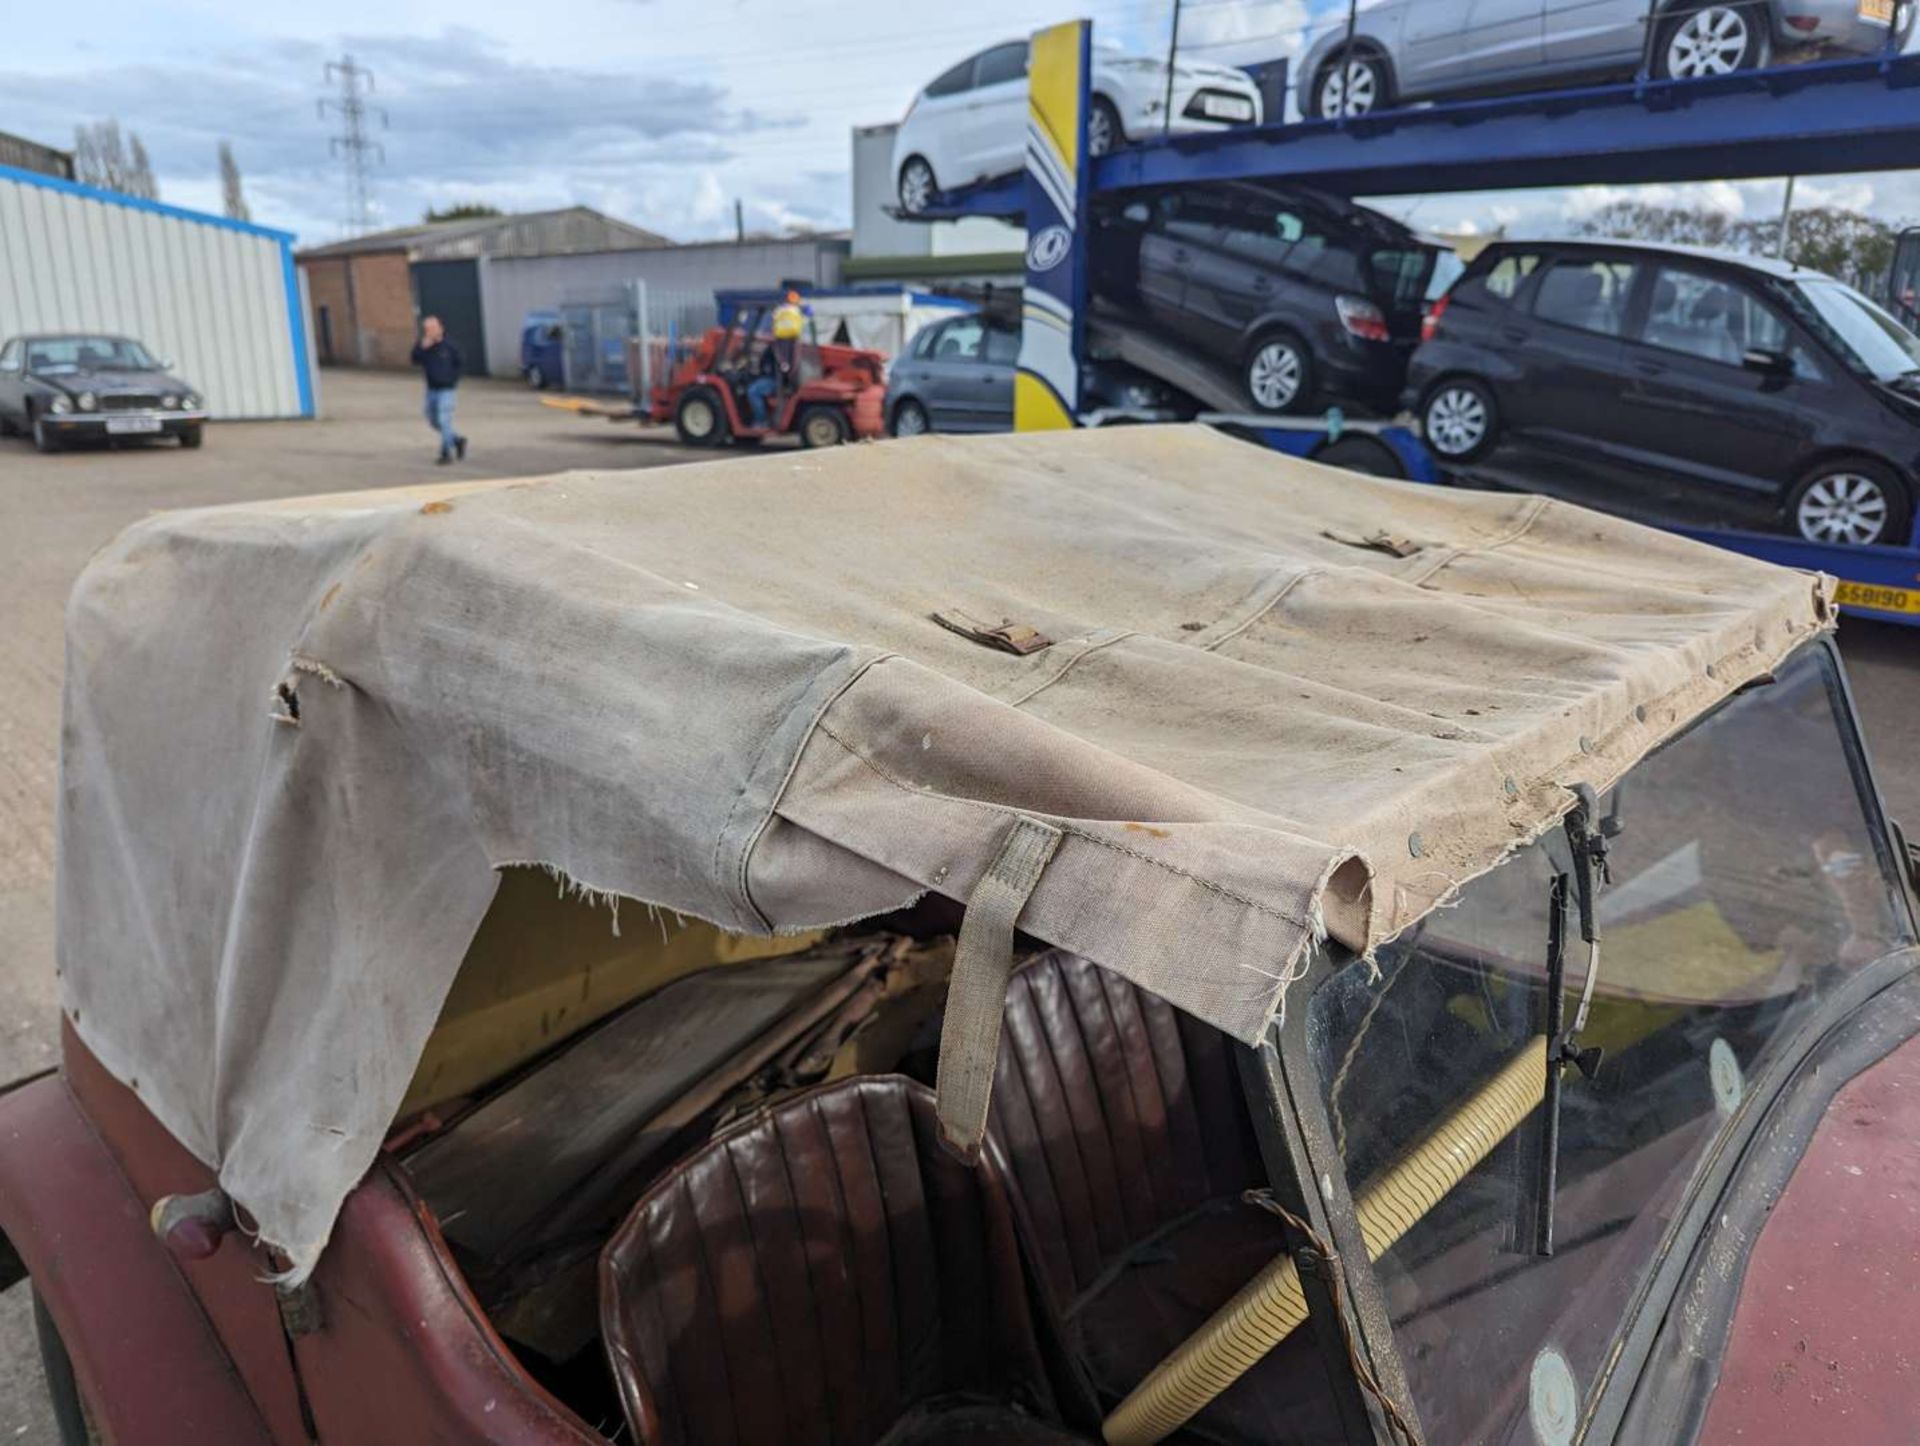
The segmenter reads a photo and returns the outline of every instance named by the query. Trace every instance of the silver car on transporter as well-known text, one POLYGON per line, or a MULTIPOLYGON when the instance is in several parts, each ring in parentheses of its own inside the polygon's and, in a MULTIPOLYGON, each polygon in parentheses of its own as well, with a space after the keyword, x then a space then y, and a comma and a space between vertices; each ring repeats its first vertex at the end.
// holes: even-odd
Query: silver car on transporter
POLYGON ((1521 89, 1556 81, 1630 75, 1644 62, 1656 78, 1708 77, 1766 65, 1781 50, 1858 54, 1903 48, 1914 24, 1915 0, 1370 0, 1361 0, 1350 21, 1338 16, 1305 54, 1297 74, 1299 109, 1307 117, 1361 114, 1416 100, 1469 91, 1521 89))

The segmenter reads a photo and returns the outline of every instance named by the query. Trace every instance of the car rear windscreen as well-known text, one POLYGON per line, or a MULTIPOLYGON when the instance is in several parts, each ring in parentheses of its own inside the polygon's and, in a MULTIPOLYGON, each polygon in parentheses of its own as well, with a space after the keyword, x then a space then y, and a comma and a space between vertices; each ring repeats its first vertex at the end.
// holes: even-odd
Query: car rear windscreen
POLYGON ((1435 251, 1425 247, 1375 249, 1369 253, 1369 265, 1376 299, 1393 309, 1417 309, 1423 304, 1435 263, 1435 251))

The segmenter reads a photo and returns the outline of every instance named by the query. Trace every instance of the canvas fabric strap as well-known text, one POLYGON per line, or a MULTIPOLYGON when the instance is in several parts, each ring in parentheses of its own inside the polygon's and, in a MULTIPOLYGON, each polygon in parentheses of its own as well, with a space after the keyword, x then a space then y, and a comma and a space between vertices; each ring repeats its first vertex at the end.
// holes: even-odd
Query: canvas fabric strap
POLYGON ((970 1162, 977 1159, 984 1139, 999 1046, 1017 921, 1061 839, 1060 829, 1030 817, 1020 817, 969 898, 958 940, 943 1024, 937 1074, 938 1115, 944 1144, 970 1162))

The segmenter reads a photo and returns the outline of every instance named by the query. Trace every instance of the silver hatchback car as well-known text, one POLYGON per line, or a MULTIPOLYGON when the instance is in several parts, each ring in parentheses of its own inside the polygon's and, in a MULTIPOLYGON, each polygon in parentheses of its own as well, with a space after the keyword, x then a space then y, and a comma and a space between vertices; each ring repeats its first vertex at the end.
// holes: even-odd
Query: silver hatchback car
POLYGON ((1634 73, 1645 56, 1657 78, 1721 75, 1768 64, 1776 48, 1812 47, 1838 53, 1868 53, 1903 48, 1914 24, 1915 0, 1436 0, 1434 0, 1360 0, 1350 38, 1343 22, 1310 46, 1301 62, 1297 97, 1304 117, 1364 114, 1404 102, 1466 91, 1520 88, 1538 82, 1634 73), (1648 19, 1655 25, 1651 55, 1646 51, 1648 19))

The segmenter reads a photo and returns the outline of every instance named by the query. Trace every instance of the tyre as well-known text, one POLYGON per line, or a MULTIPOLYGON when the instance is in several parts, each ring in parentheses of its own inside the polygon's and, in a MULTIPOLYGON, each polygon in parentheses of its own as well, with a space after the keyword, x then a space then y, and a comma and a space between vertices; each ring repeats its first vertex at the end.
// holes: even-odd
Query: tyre
POLYGON ((202 426, 194 425, 182 431, 180 435, 180 443, 183 448, 190 449, 199 449, 204 443, 204 432, 202 426))
POLYGON ((810 449, 837 446, 848 441, 851 433, 845 414, 840 408, 831 406, 815 406, 804 411, 799 419, 798 432, 803 446, 810 449))
POLYGON ((1499 422, 1497 405, 1489 388, 1479 381, 1465 377, 1450 377, 1435 385, 1422 401, 1419 413, 1421 433, 1426 445, 1445 462, 1467 462, 1485 455, 1497 442, 1499 422))
POLYGON ((1301 338, 1291 332, 1273 332, 1260 337, 1250 349, 1243 363, 1242 378, 1244 389, 1255 407, 1261 411, 1279 413, 1302 411, 1312 404, 1314 393, 1314 370, 1311 352, 1301 338))
POLYGON ((1103 156, 1128 143, 1117 108, 1104 96, 1094 95, 1087 118, 1087 152, 1092 157, 1103 156))
POLYGON ((895 407, 892 419, 891 432, 896 437, 905 437, 926 434, 932 430, 929 416, 924 406, 917 400, 909 398, 903 400, 895 407))
POLYGON ((1310 460, 1370 476, 1404 480, 1408 474, 1397 453, 1385 441, 1362 433, 1343 437, 1314 453, 1310 460))
POLYGON ((1391 82, 1384 60, 1370 51, 1357 49, 1331 57, 1322 67, 1312 91, 1312 114, 1317 117, 1331 117, 1361 115, 1388 108, 1393 101, 1391 82))
POLYGON ((1882 463, 1866 459, 1843 459, 1817 466, 1795 488, 1786 506, 1788 528, 1809 541, 1850 545, 1884 544, 1904 545, 1910 533, 1913 509, 1908 491, 1893 471, 1882 463))
POLYGON ((920 214, 931 204, 938 190, 930 164, 922 157, 916 155, 908 158, 901 168, 898 179, 898 198, 900 209, 908 215, 920 214))
POLYGON ((1654 71, 1661 78, 1694 78, 1721 75, 1766 64, 1770 54, 1770 13, 1767 8, 1741 3, 1695 5, 1693 0, 1683 0, 1683 12, 1663 23, 1655 49, 1654 71))
POLYGON ((35 448, 42 453, 51 453, 60 450, 62 439, 46 423, 42 414, 34 413, 31 417, 30 429, 35 448))
POLYGON ((684 445, 699 447, 716 447, 724 445, 727 439, 727 428, 724 411, 718 398, 706 387, 691 388, 683 394, 675 410, 674 423, 677 435, 684 445))
POLYGON ((97 1446, 101 1439, 90 1418, 79 1389, 70 1356, 56 1324, 36 1292, 32 1298, 34 1325, 46 1385, 60 1446, 97 1446))
POLYGON ((536 390, 543 390, 546 386, 546 379, 542 369, 537 363, 527 367, 525 379, 530 388, 536 390))

